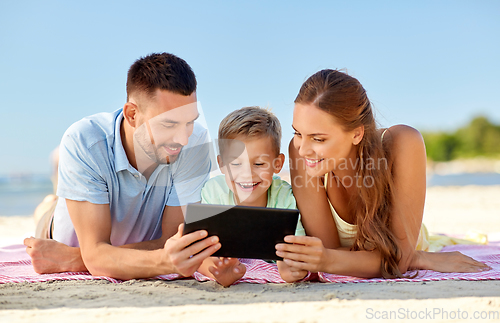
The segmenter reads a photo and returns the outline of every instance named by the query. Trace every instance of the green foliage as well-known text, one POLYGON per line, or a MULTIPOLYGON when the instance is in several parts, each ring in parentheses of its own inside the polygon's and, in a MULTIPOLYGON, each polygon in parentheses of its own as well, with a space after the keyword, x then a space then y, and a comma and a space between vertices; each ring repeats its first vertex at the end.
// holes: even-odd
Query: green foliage
POLYGON ((468 125, 452 133, 436 132, 438 133, 426 132, 422 133, 426 145, 427 157, 432 160, 437 161, 447 161, 458 158, 471 158, 480 156, 489 157, 500 157, 500 125, 492 124, 485 116, 478 116, 471 121, 468 125))

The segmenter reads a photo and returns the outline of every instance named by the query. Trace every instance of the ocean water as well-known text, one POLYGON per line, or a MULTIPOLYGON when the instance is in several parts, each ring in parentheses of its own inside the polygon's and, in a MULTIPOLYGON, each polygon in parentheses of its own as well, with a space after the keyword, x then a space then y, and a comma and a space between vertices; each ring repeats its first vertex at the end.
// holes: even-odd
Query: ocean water
POLYGON ((20 176, 16 177, 6 177, 0 178, 0 216, 23 215, 32 215, 37 205, 42 202, 46 195, 53 193, 53 186, 49 176, 20 176))
POLYGON ((500 185, 500 173, 463 173, 461 174, 457 174, 439 175, 435 174, 427 179, 427 187, 438 186, 457 186, 474 185, 485 186, 496 185, 500 185))
MULTIPOLYGON (((42 202, 45 196, 53 192, 52 183, 49 176, 25 176, 21 177, 0 177, 0 216, 22 215, 27 216, 32 215, 37 205, 42 202)), ((454 186, 477 185, 487 186, 488 185, 500 185, 500 174, 496 173, 472 173, 470 174, 434 175, 427 179, 427 183, 428 187, 439 186, 454 186)))

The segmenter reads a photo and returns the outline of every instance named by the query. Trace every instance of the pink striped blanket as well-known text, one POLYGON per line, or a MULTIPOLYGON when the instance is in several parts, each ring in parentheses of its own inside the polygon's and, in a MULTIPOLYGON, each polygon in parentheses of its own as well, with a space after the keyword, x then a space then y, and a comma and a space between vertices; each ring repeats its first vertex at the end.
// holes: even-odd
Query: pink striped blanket
MULTIPOLYGON (((0 248, 0 284, 7 283, 30 282, 40 282, 60 280, 106 280, 117 284, 123 281, 108 277, 91 275, 87 272, 72 272, 53 274, 45 274, 41 275, 34 272, 30 257, 26 254, 24 245, 14 245, 0 248)), ((477 260, 488 264, 493 270, 476 273, 442 273, 431 271, 419 271, 415 278, 409 278, 391 279, 390 281, 409 281, 414 282, 448 280, 500 280, 500 242, 494 242, 487 246, 471 245, 458 245, 446 247, 442 251, 459 251, 477 260)), ((259 260, 247 259, 240 259, 247 269, 246 274, 236 283, 284 283, 279 274, 276 265, 259 260)), ((349 282, 360 283, 389 281, 383 278, 366 279, 322 273, 307 275, 304 280, 324 282, 345 283, 349 282)), ((171 280, 183 278, 175 274, 158 276, 152 279, 171 280)), ((199 281, 206 281, 211 279, 196 272, 192 277, 199 281)))

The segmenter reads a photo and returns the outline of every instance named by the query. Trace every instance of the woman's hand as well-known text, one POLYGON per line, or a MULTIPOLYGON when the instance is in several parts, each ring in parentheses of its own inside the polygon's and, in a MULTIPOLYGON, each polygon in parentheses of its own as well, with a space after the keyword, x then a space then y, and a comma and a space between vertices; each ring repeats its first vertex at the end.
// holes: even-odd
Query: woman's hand
POLYGON ((478 272, 491 270, 491 267, 481 262, 479 262, 457 251, 453 252, 431 252, 417 251, 413 260, 410 265, 410 269, 418 269, 431 270, 441 272, 478 272))
POLYGON ((328 272, 327 268, 332 261, 330 253, 330 250, 324 247, 322 242, 319 238, 306 236, 295 236, 289 235, 283 239, 288 243, 277 244, 276 247, 277 251, 276 254, 284 259, 285 264, 296 269, 313 272, 328 272))

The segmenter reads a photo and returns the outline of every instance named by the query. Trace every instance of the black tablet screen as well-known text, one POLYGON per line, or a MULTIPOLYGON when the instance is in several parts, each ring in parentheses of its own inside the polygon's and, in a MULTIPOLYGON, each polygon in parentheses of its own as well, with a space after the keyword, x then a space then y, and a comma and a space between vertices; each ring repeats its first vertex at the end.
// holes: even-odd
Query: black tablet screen
POLYGON ((223 257, 246 258, 273 260, 283 260, 275 254, 275 244, 284 242, 285 235, 294 235, 298 220, 299 211, 294 209, 283 209, 256 207, 213 205, 202 204, 188 204, 187 209, 183 234, 203 229, 208 231, 209 236, 217 235, 222 246, 213 256, 223 257))

